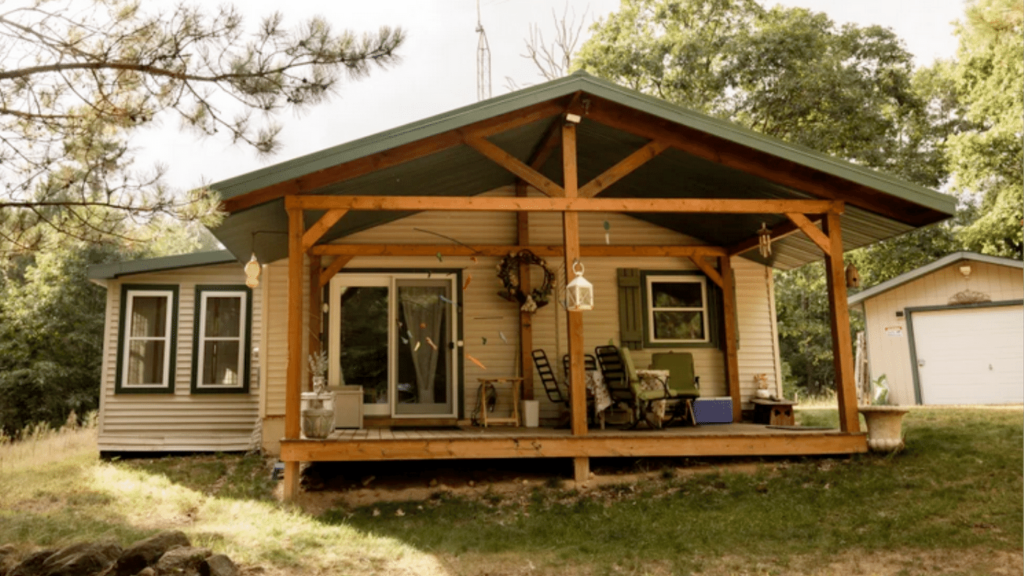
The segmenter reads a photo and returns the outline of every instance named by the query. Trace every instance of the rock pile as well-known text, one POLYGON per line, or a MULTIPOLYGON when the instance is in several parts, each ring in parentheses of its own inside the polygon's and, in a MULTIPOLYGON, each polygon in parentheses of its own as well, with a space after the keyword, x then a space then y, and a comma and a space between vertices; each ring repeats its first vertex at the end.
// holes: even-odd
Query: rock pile
POLYGON ((118 544, 110 542, 85 542, 58 549, 44 549, 18 559, 15 547, 10 545, 0 546, 0 576, 238 576, 239 572, 232 560, 223 554, 214 554, 208 549, 193 547, 185 534, 179 531, 161 533, 135 543, 124 549, 118 544))

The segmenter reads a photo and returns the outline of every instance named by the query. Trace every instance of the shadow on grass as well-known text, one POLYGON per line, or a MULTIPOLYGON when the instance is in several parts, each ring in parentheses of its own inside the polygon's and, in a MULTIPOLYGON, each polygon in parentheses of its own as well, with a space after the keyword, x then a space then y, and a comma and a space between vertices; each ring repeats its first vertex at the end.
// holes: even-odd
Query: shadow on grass
MULTIPOLYGON (((651 479, 634 485, 612 485, 577 493, 543 486, 515 496, 492 494, 476 499, 440 493, 423 503, 383 503, 353 510, 333 509, 322 517, 325 522, 349 525, 371 533, 396 538, 426 551, 458 556, 466 553, 535 555, 549 553, 566 562, 627 566, 658 561, 679 570, 696 570, 706 559, 729 555, 784 558, 791 555, 828 556, 848 550, 878 551, 983 549, 1016 551, 1022 531, 1024 444, 1020 411, 998 412, 979 410, 933 411, 925 409, 912 412, 906 421, 908 448, 899 455, 862 455, 846 458, 768 460, 757 474, 717 473, 702 476, 651 479)), ((835 411, 801 411, 805 425, 834 425, 835 411)))

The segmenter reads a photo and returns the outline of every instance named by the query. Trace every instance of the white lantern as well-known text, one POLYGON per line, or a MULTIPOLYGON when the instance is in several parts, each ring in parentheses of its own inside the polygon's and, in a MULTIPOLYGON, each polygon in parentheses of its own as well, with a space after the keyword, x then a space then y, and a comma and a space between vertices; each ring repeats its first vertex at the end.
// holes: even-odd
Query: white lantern
POLYGON ((244 271, 246 275, 246 284, 249 288, 256 289, 259 285, 259 278, 261 267, 254 252, 249 260, 244 267, 244 271))
POLYGON ((593 285, 583 277, 584 268, 581 262, 575 260, 573 266, 573 271, 576 277, 566 285, 566 295, 567 299, 566 306, 569 311, 587 311, 592 310, 594 306, 593 285))

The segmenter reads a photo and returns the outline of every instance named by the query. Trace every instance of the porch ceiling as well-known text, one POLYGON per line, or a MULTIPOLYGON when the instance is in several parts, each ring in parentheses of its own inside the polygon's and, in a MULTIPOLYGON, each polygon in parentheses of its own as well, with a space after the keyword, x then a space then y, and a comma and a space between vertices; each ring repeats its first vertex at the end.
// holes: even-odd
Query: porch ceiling
MULTIPOLYGON (((468 130, 486 120, 551 101, 567 104, 569 96, 578 91, 594 98, 603 111, 609 103, 627 110, 670 119, 674 137, 696 138, 694 130, 724 154, 749 153, 755 162, 774 157, 786 165, 799 161, 797 169, 810 172, 812 179, 834 187, 848 204, 842 219, 843 248, 852 249, 947 218, 955 205, 950 197, 740 129, 730 124, 696 114, 586 76, 574 76, 483 103, 213 185, 228 200, 292 184, 297 191, 308 194, 469 197, 517 182, 515 176, 467 145, 456 143, 423 156, 345 179, 320 177, 326 184, 310 184, 316 176, 346 163, 457 130, 468 130), (886 206, 887 216, 876 212, 886 206)), ((762 176, 671 147, 598 195, 610 198, 719 198, 750 199, 823 197, 780 184, 762 176)), ((253 249, 264 263, 287 257, 287 243, 282 236, 252 232, 287 231, 288 223, 281 194, 232 212, 213 233, 242 261, 253 249)), ((763 221, 771 228, 789 221, 783 215, 673 214, 632 214, 632 216, 694 237, 708 244, 729 247, 753 237, 763 221)), ((650 141, 641 132, 612 126, 585 116, 577 131, 579 184, 583 185, 650 141)), ((552 125, 562 119, 560 113, 491 135, 488 140, 527 164, 552 125)), ((742 256, 786 270, 823 257, 819 248, 802 234, 793 234, 774 242, 772 258, 764 261, 755 249, 742 256)), ((409 212, 348 212, 320 241, 327 242, 409 215, 409 212)), ((538 171, 554 182, 562 183, 561 155, 556 151, 538 171)), ((306 211, 307 227, 317 220, 322 213, 306 211)))

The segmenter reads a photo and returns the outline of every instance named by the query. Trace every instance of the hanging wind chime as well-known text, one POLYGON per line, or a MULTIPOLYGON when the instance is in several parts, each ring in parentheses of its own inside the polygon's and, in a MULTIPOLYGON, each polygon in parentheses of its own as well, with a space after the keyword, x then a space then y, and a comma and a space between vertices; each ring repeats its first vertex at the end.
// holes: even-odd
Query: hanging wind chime
POLYGON ((763 258, 769 258, 772 252, 771 241, 771 230, 767 228, 765 223, 763 221, 761 227, 758 231, 759 245, 759 252, 763 258))

